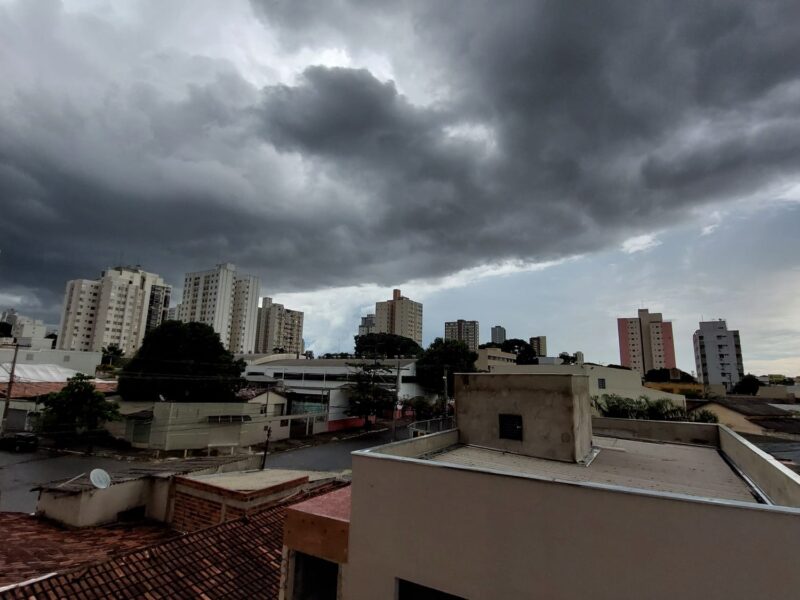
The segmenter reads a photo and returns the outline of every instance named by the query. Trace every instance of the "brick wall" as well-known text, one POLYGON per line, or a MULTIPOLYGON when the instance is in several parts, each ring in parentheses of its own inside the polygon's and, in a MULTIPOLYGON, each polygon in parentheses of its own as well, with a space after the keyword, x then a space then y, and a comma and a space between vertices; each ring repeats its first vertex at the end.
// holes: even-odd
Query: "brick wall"
POLYGON ((309 477, 305 476, 259 490, 242 492, 214 486, 203 482, 179 477, 175 479, 172 514, 169 521, 173 528, 182 532, 191 532, 227 521, 237 519, 250 513, 264 508, 307 486, 309 477))

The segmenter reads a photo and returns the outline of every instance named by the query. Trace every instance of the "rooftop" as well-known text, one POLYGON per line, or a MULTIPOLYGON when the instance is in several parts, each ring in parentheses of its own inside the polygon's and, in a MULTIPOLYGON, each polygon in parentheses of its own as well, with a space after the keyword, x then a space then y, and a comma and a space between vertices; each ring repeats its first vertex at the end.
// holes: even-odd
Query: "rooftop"
MULTIPOLYGON (((21 399, 36 398, 59 392, 67 385, 66 381, 58 382, 24 382, 16 381, 16 375, 12 390, 12 399, 21 399)), ((95 381, 94 385, 97 390, 106 394, 114 393, 117 388, 117 382, 105 382, 95 381)), ((5 398, 7 391, 5 384, 0 389, 0 396, 5 398)))
MULTIPOLYGON (((158 544, 119 555, 113 558, 60 573, 0 592, 0 599, 63 598, 95 599, 106 598, 190 599, 211 597, 248 600, 277 599, 279 594, 284 525, 287 508, 297 502, 296 498, 257 513, 168 540, 158 544)), ((343 483, 333 483, 306 494, 305 499, 341 488, 343 483)))
POLYGON ((307 477, 309 482, 315 482, 338 477, 342 474, 337 472, 313 471, 282 469, 264 469, 266 470, 243 471, 209 474, 195 474, 186 476, 185 479, 201 482, 210 485, 232 491, 245 492, 261 490, 302 478, 307 477))
MULTIPOLYGON (((144 463, 124 472, 110 472, 112 486, 119 483, 150 477, 169 477, 220 467, 227 464, 239 462, 244 459, 240 456, 224 456, 222 457, 198 457, 187 459, 167 460, 160 462, 144 463)), ((80 477, 72 479, 58 480, 41 485, 34 489, 67 494, 73 494, 95 489, 87 473, 80 477)))
MULTIPOLYGON (((759 417, 766 416, 782 417, 791 416, 790 412, 774 406, 765 399, 757 399, 753 397, 733 397, 729 396, 724 398, 716 398, 709 400, 708 404, 714 403, 739 413, 746 416, 759 417)), ((697 408, 704 408, 702 405, 697 408)))
MULTIPOLYGON (((257 366, 270 368, 277 367, 302 367, 306 368, 315 367, 347 367, 352 365, 365 364, 373 364, 376 360, 370 359, 349 358, 351 359, 289 359, 279 360, 263 364, 257 366)), ((388 368, 393 368, 397 365, 398 359, 389 358, 378 359, 378 362, 388 368)), ((407 366, 416 362, 415 358, 401 358, 399 361, 401 366, 407 366)))
POLYGON ((170 529, 157 525, 120 525, 70 530, 31 515, 20 513, 0 513, 0 531, 2 531, 3 543, 0 547, 0 587, 64 569, 71 569, 81 565, 106 559, 117 554, 157 543, 175 535, 170 529))
POLYGON ((445 464, 452 464, 520 476, 531 476, 575 483, 589 482, 629 488, 756 503, 757 499, 750 487, 726 462, 715 448, 595 436, 592 444, 600 450, 588 467, 580 464, 544 459, 468 445, 455 445, 419 458, 445 464))

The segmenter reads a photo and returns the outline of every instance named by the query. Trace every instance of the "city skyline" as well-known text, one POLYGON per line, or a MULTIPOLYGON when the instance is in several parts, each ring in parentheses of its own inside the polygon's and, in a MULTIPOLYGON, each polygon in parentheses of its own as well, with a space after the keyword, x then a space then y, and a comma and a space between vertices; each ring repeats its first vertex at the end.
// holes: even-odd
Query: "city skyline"
POLYGON ((258 293, 305 311, 307 345, 319 353, 349 348, 359 319, 394 286, 425 303, 424 345, 450 316, 440 304, 488 323, 502 320, 511 335, 524 338, 546 330, 556 351, 583 349, 593 360, 616 363, 613 319, 644 305, 669 315, 675 324, 677 366, 692 371, 690 335, 701 319, 726 318, 743 332, 746 372, 800 372, 800 339, 798 243, 800 185, 793 164, 799 151, 793 6, 732 2, 699 11, 676 5, 588 10, 563 3, 522 3, 504 12, 477 2, 455 12, 433 3, 322 6, 237 0, 222 4, 176 0, 167 11, 154 11, 148 4, 73 1, 46 3, 0 0, 0 34, 16 51, 0 56, 4 85, 0 98, 0 185, 4 194, 0 262, 0 304, 56 326, 65 281, 100 272, 113 264, 138 263, 176 285, 183 275, 227 260, 268 284, 258 293))

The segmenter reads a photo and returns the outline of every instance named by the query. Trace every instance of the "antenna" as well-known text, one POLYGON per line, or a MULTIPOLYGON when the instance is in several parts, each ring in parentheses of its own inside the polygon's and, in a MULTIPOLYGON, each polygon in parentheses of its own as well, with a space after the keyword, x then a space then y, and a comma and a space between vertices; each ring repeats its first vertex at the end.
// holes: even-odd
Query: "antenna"
POLYGON ((109 474, 105 470, 98 468, 91 470, 89 476, 90 480, 94 487, 98 489, 105 489, 109 487, 111 483, 111 478, 109 474))

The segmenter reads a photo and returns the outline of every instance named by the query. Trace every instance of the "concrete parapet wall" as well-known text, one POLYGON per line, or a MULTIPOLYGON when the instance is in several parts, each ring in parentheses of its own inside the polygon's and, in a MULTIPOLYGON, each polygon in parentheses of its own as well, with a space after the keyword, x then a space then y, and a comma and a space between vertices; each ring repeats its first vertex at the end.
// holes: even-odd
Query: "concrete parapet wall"
POLYGON ((725 426, 718 426, 721 450, 747 477, 751 479, 772 502, 779 505, 800 508, 800 477, 782 464, 772 456, 764 452, 725 426))
POLYGON ((364 451, 366 452, 374 452, 387 455, 402 457, 416 457, 443 449, 459 443, 459 432, 455 429, 418 437, 411 440, 406 440, 383 445, 371 450, 364 451))
POLYGON ((713 424, 667 421, 659 421, 601 417, 593 417, 592 424, 594 435, 606 436, 647 441, 659 441, 712 446, 719 447, 720 443, 719 430, 718 426, 713 424))

